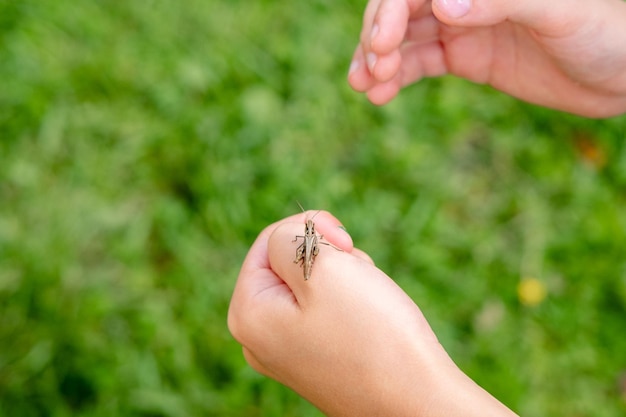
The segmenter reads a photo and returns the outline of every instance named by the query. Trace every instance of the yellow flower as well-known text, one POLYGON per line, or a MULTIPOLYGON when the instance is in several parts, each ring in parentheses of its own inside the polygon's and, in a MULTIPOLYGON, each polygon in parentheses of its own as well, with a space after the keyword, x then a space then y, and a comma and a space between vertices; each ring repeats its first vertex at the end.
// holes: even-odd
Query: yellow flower
POLYGON ((545 285, 539 280, 535 278, 531 277, 524 277, 520 282, 517 289, 519 301, 524 305, 529 306, 535 306, 541 303, 545 299, 547 292, 545 285))

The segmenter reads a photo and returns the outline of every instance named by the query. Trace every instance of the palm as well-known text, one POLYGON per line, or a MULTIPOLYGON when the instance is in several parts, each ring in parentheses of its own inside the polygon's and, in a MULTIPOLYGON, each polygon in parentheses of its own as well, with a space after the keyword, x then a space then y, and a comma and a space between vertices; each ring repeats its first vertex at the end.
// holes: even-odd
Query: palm
POLYGON ((529 102, 568 110, 567 103, 576 102, 579 108, 581 101, 586 109, 592 110, 599 105, 598 100, 605 100, 604 91, 598 91, 599 84, 581 71, 576 72, 571 61, 585 59, 580 53, 573 56, 564 56, 558 59, 550 53, 557 42, 562 44, 563 40, 547 42, 533 34, 528 30, 516 24, 505 22, 495 26, 471 29, 450 29, 444 26, 440 32, 443 54, 449 73, 480 83, 486 83, 504 92, 529 102))

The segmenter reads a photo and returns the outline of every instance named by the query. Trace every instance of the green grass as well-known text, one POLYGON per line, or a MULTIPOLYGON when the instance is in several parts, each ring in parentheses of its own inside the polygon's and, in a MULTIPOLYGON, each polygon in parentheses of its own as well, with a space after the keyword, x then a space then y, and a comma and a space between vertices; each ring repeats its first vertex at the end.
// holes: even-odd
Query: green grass
POLYGON ((489 89, 451 78, 427 80, 404 91, 394 103, 378 109, 348 88, 345 78, 365 2, 320 0, 301 2, 186 1, 0 1, 0 380, 0 416, 320 416, 316 409, 285 388, 252 372, 226 329, 225 315, 240 263, 256 234, 269 223, 297 211, 296 199, 309 209, 325 208, 339 217, 363 249, 417 301, 452 357, 474 379, 523 416, 623 416, 626 412, 626 392, 620 382, 626 369, 626 117, 596 122, 526 105, 489 89), (548 296, 537 306, 523 306, 517 295, 519 281, 532 276, 545 285, 548 296))

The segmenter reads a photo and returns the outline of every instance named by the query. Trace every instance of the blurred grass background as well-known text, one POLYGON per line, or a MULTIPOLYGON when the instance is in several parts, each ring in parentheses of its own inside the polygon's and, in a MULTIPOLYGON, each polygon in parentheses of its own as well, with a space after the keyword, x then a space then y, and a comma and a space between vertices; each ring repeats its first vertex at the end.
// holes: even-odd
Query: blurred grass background
POLYGON ((626 407, 626 117, 596 122, 526 105, 489 89, 452 78, 427 80, 404 91, 394 103, 379 109, 349 89, 345 79, 366 1, 244 2, 238 0, 66 1, 0 1, 0 385, 0 416, 321 416, 316 409, 285 388, 249 370, 226 328, 225 315, 240 263, 257 233, 270 222, 298 211, 297 199, 308 209, 326 208, 343 221, 357 245, 365 251, 418 302, 451 356, 471 377, 523 416, 624 416, 626 407))

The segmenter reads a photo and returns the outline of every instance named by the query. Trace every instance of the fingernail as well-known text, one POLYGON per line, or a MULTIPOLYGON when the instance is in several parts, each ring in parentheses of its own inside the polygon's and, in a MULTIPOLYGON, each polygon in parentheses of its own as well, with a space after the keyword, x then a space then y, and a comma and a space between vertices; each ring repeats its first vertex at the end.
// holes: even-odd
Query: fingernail
POLYGON ((379 26, 378 24, 374 24, 371 31, 370 36, 370 43, 374 43, 373 42, 376 36, 379 32, 379 26))
POLYGON ((349 70, 349 74, 351 74, 356 71, 360 67, 360 63, 359 60, 353 60, 350 65, 349 70))
POLYGON ((452 18, 459 18, 464 16, 470 11, 471 5, 471 0, 435 0, 436 6, 441 11, 448 16, 452 18))
POLYGON ((367 52, 366 58, 367 64, 370 72, 372 73, 374 69, 374 67, 377 61, 377 56, 375 53, 371 52, 369 52, 368 54, 367 52))

